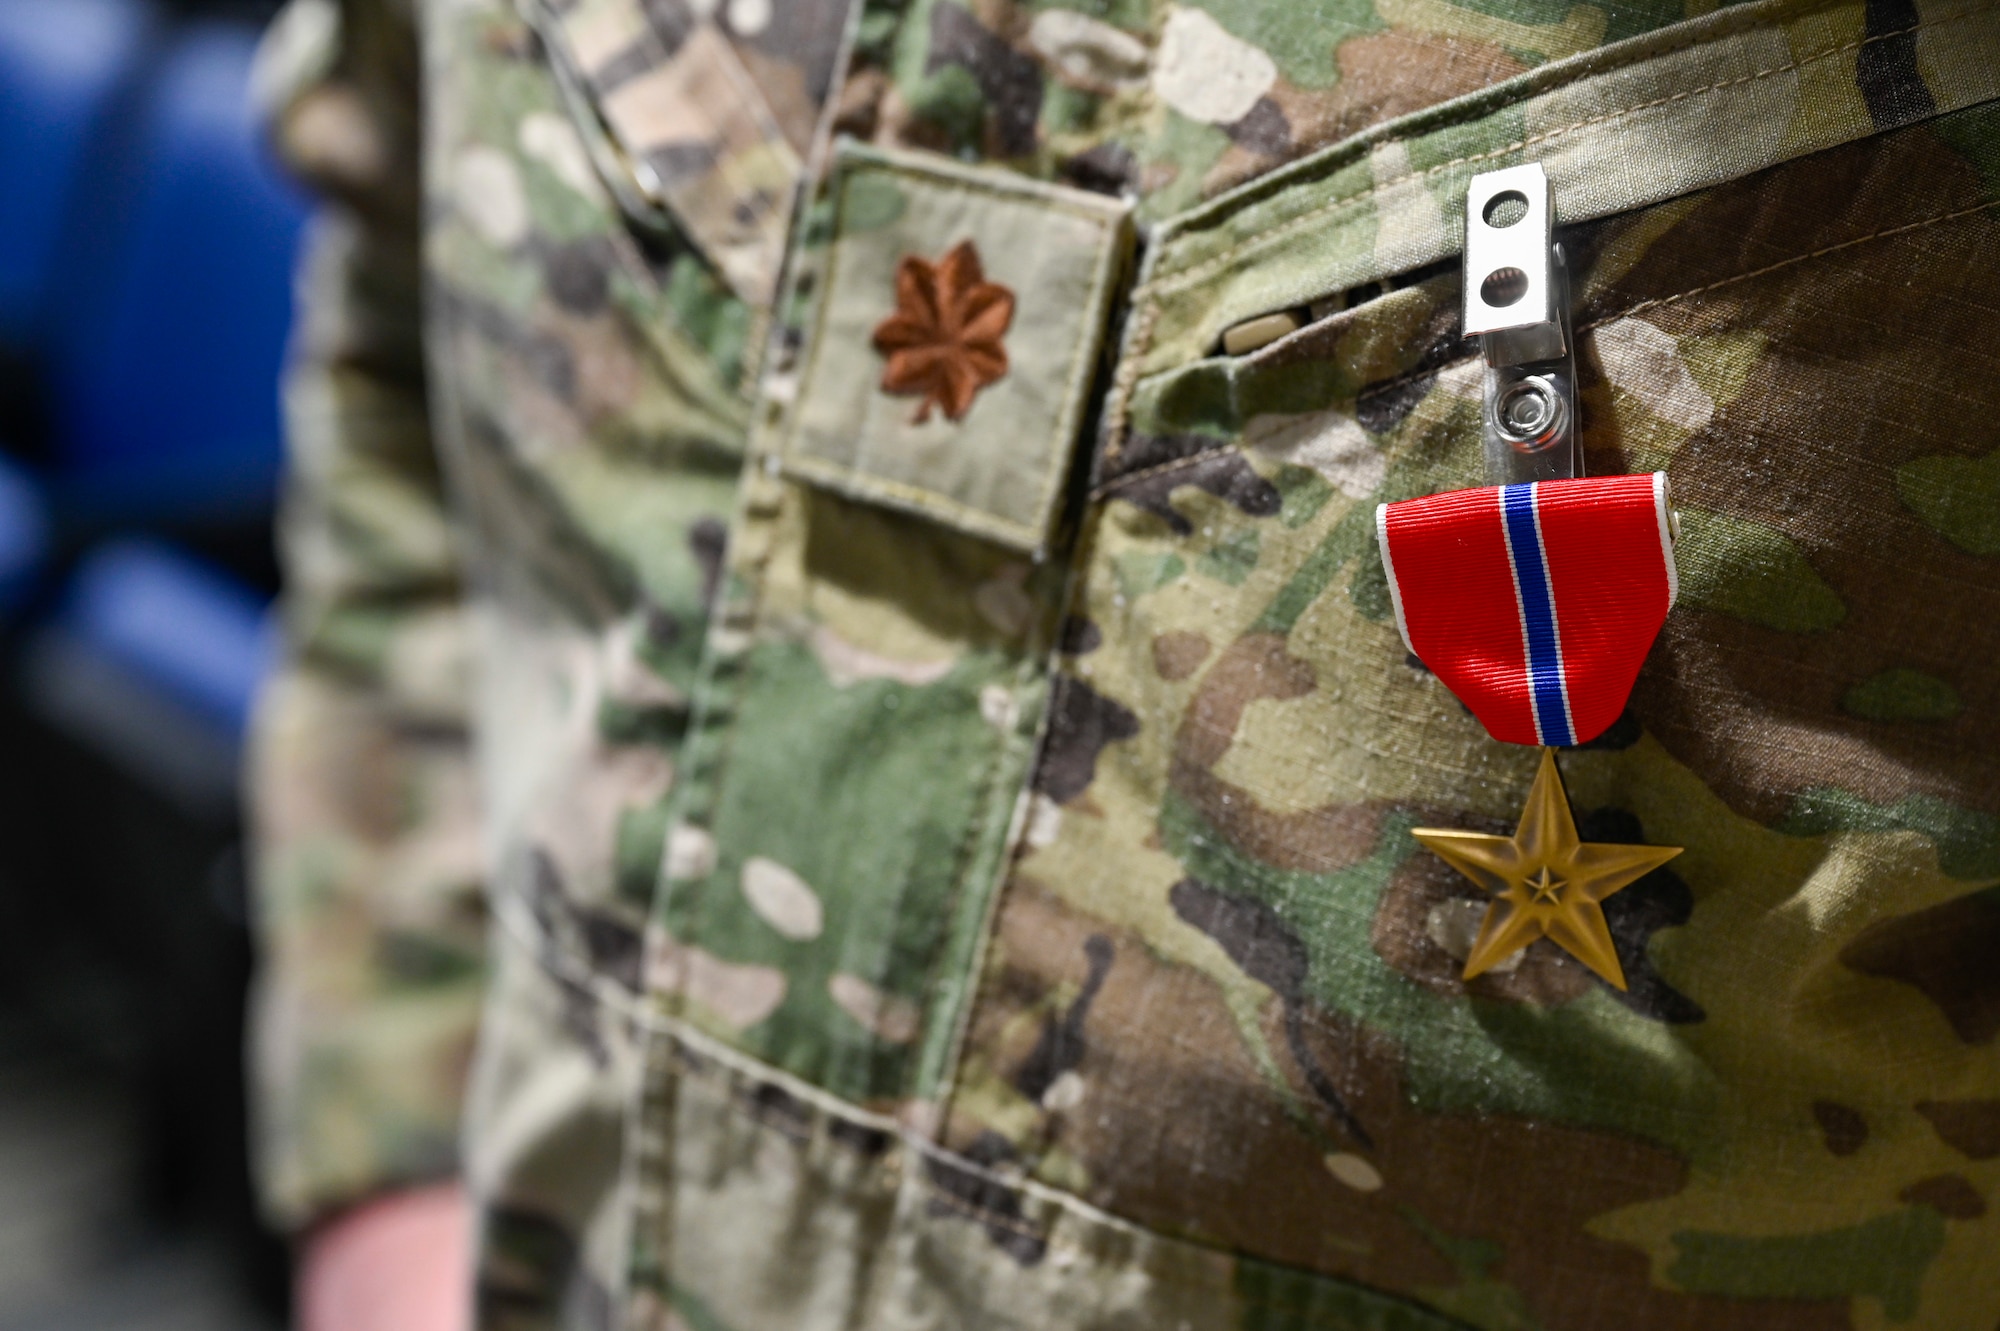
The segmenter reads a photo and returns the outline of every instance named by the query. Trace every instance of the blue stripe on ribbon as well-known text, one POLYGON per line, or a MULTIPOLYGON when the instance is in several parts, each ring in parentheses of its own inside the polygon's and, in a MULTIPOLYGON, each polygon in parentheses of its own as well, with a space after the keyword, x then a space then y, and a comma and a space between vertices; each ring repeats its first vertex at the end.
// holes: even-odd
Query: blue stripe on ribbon
POLYGON ((1557 638, 1553 598, 1535 514, 1532 483, 1502 486, 1502 510, 1523 620, 1531 694, 1538 736, 1545 745, 1564 746, 1574 743, 1568 717, 1557 638))

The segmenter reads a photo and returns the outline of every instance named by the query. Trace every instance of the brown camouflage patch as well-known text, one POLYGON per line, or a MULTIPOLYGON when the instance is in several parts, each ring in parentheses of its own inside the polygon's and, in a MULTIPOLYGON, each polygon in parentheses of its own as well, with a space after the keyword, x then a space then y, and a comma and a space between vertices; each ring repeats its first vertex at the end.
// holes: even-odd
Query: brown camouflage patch
MULTIPOLYGON (((1992 421, 2000 417, 2000 359, 1987 332, 2000 317, 2000 267, 1986 261, 2000 243, 2000 214, 1979 210, 1983 185, 1969 163, 1918 129, 1848 146, 1711 191, 1624 275, 1592 296, 1580 325, 1632 308, 1683 344, 1740 330, 1767 337, 1746 385, 1677 451, 1669 468, 1678 504, 1736 514, 1786 533, 1846 607, 1845 618, 1826 632, 1788 632, 1684 605, 1671 618, 1633 696, 1639 720, 1736 807, 1766 822, 1779 818, 1800 790, 1831 786, 1886 804, 1918 792, 1991 813, 2000 810, 2000 707, 1973 707, 1935 727, 1881 725, 1845 715, 1838 695, 1849 682, 1897 665, 1955 680, 1990 680, 1983 627, 2000 621, 2000 584, 1988 565, 1945 542, 1895 499, 1895 467, 1917 456, 1990 450, 1992 421), (1903 292, 1951 289, 1951 302, 1909 301, 1903 292), (1933 183, 1920 199, 1905 187, 1913 172, 1933 183)), ((1593 470, 1620 470, 1618 437, 1601 415, 1588 424, 1593 470)))

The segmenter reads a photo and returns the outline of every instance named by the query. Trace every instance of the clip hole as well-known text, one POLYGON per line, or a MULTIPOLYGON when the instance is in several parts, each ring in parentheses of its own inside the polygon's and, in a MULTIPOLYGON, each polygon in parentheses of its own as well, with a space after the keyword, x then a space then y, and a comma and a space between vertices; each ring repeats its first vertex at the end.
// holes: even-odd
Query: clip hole
POLYGON ((1506 190, 1492 197, 1486 204, 1482 213, 1483 219, 1488 226, 1495 229, 1509 228, 1522 220, 1528 212, 1528 202, 1525 195, 1517 190, 1506 190))
POLYGON ((1496 269, 1485 278, 1480 287, 1480 297, 1489 307, 1502 308, 1515 304, 1527 293, 1529 282, 1527 274, 1520 268, 1509 266, 1496 269))

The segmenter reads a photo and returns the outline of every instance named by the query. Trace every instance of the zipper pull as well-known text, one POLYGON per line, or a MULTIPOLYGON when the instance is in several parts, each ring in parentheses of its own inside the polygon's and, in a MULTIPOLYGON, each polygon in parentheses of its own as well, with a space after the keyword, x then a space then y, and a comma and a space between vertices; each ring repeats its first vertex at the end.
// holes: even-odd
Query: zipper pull
POLYGON ((1566 268, 1562 251, 1552 240, 1553 212, 1548 176, 1538 162, 1473 176, 1467 189, 1463 316, 1463 335, 1480 339, 1486 362, 1482 409, 1485 475, 1488 484, 1509 484, 1581 476, 1581 452, 1575 441, 1574 360, 1566 268))

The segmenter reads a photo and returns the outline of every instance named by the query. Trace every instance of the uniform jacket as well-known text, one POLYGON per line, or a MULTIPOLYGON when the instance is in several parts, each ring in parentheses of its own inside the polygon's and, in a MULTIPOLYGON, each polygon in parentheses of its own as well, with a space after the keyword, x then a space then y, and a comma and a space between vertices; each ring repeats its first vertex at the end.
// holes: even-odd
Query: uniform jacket
POLYGON ((2000 5, 1973 0, 341 0, 299 0, 270 38, 263 77, 280 144, 323 195, 290 383, 288 665, 263 702, 252 775, 267 956, 256 1048, 263 1171, 272 1207, 295 1223, 388 1186, 462 1171, 477 1198, 479 1325, 691 1331, 980 1328, 1992 1331, 2000 1309, 2000 5), (1629 986, 1618 991, 1546 941, 1470 982, 1460 978, 1484 897, 1410 835, 1419 826, 1510 832, 1539 753, 1495 741, 1399 640, 1373 520, 1376 503, 1480 484, 1480 355, 1459 333, 1464 194, 1473 173, 1531 161, 1547 169, 1571 275, 1581 441, 1590 474, 1666 471, 1679 507, 1679 598, 1617 724, 1560 759, 1584 838, 1686 848, 1603 906, 1629 986))

